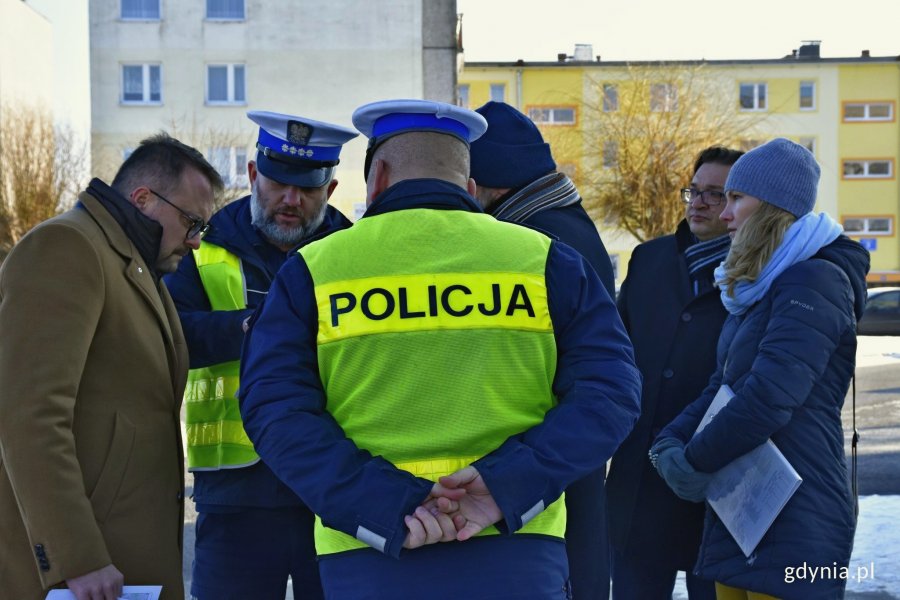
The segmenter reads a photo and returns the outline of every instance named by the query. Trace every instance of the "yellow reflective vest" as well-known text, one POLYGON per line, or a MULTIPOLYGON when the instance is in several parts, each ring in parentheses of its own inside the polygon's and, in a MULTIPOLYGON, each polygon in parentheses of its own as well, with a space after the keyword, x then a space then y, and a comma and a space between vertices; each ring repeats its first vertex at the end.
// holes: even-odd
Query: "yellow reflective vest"
MULTIPOLYGON (((314 281, 318 317, 317 355, 328 411, 357 445, 392 462, 397 467, 432 481, 468 465, 500 446, 507 438, 542 423, 545 413, 557 404, 552 391, 557 355, 544 275, 551 240, 530 229, 498 222, 488 215, 445 210, 409 209, 360 219, 353 227, 299 249, 314 281), (420 244, 399 248, 386 242, 400 231, 447 231, 455 234, 437 238, 425 232, 420 244), (447 241, 462 239, 458 233, 473 241, 468 248, 447 241)), ((542 511, 535 510, 519 533, 564 537, 565 507, 562 497, 542 511)), ((326 526, 317 518, 315 537, 317 553, 321 555, 367 547, 361 540, 326 526)), ((492 526, 482 532, 483 536, 499 533, 492 526)))
MULTIPOLYGON (((237 395, 239 384, 239 360, 190 370, 184 397, 186 416, 187 461, 189 470, 196 471, 244 467, 258 462, 259 458, 243 427, 237 395)), ((246 288, 239 258, 223 248, 204 241, 193 253, 200 278, 213 310, 238 310, 246 308, 246 288)))

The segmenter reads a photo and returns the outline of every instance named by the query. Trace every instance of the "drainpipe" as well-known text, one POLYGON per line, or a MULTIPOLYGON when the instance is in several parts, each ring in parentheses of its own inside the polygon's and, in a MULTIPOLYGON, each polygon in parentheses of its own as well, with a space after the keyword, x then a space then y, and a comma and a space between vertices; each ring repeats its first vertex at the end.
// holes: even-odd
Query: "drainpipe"
POLYGON ((521 111, 522 109, 522 96, 523 92, 522 87, 522 81, 523 73, 521 68, 516 70, 516 108, 521 111))

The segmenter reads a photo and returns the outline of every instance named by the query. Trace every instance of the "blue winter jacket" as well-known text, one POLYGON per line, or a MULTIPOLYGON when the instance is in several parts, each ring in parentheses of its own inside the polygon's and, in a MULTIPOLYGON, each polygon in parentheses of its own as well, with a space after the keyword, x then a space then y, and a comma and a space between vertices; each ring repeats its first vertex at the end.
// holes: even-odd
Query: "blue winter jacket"
POLYGON ((785 581, 796 567, 840 567, 849 564, 855 527, 854 511, 845 460, 841 410, 855 366, 856 320, 861 316, 865 301, 865 276, 869 267, 869 254, 857 243, 841 236, 811 259, 793 265, 776 278, 766 296, 741 316, 728 315, 718 345, 718 368, 701 396, 661 432, 657 441, 673 436, 686 444, 686 458, 698 471, 712 473, 771 438, 804 480, 749 558, 745 557, 714 511, 707 507, 702 544, 695 571, 699 576, 739 588, 768 594, 788 600, 842 598, 846 580, 838 577, 785 581), (736 394, 699 435, 691 437, 721 384, 728 384, 736 394))
MULTIPOLYGON (((262 303, 277 272, 291 253, 286 253, 268 242, 251 223, 250 195, 227 204, 210 219, 211 229, 203 241, 223 247, 240 258, 247 290, 247 309, 231 311, 213 311, 201 281, 192 252, 182 260, 177 271, 164 278, 174 300, 188 345, 191 369, 239 359, 244 336, 242 323, 262 303)), ((296 506, 301 504, 295 494, 277 478, 265 464, 260 462, 246 468, 195 472, 193 498, 200 511, 230 512, 241 506, 270 507, 296 506)), ((338 211, 329 205, 323 222, 313 237, 350 226, 351 222, 338 211)))

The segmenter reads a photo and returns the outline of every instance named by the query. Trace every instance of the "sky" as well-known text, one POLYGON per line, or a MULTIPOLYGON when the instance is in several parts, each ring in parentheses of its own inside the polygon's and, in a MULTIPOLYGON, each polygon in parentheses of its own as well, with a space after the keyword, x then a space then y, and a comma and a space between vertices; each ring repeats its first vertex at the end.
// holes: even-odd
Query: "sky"
POLYGON ((900 56, 900 0, 868 0, 864 2, 831 2, 820 0, 757 0, 750 2, 683 0, 457 0, 457 11, 463 14, 463 42, 466 62, 555 61, 559 53, 573 54, 575 43, 593 45, 593 55, 609 61, 703 59, 712 60, 782 58, 807 40, 820 40, 822 57, 857 57, 866 48, 872 56, 900 56))

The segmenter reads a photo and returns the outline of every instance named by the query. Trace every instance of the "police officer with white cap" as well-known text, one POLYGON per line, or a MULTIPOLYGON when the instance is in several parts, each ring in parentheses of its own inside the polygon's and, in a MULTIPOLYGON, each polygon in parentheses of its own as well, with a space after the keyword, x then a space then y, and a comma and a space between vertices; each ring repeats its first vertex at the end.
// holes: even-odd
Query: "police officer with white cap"
POLYGON ((247 164, 252 193, 227 205, 212 217, 210 231, 201 244, 166 281, 177 307, 190 351, 191 368, 185 399, 188 468, 194 473, 193 497, 198 512, 191 594, 196 599, 284 599, 288 576, 292 577, 295 599, 322 598, 313 545, 313 515, 300 499, 261 462, 243 428, 238 407, 239 361, 247 320, 266 295, 275 274, 295 247, 311 238, 351 226, 349 220, 327 203, 339 182, 333 177, 343 144, 358 135, 353 129, 300 117, 265 111, 250 111, 247 116, 259 127, 256 158, 247 164))
POLYGON ((594 271, 576 251, 533 230, 495 220, 481 210, 469 172, 469 143, 485 132, 486 123, 478 113, 446 104, 420 100, 396 100, 369 104, 354 112, 353 122, 370 140, 366 166, 368 210, 352 228, 305 245, 280 271, 261 310, 253 316, 242 359, 241 409, 248 435, 263 459, 317 513, 315 540, 325 596, 338 600, 362 598, 571 598, 564 541, 565 509, 560 497, 567 485, 604 464, 631 428, 639 413, 640 381, 629 342, 614 305, 594 271))

